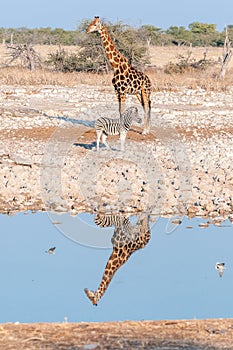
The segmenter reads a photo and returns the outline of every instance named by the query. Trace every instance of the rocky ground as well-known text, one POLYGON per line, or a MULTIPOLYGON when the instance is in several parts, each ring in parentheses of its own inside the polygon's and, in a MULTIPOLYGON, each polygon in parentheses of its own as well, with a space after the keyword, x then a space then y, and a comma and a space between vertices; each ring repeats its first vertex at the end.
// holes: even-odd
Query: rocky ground
MULTIPOLYGON (((77 89, 51 86, 27 87, 2 86, 0 92, 0 157, 1 195, 0 208, 1 213, 13 213, 18 211, 33 210, 69 211, 73 216, 82 211, 115 212, 124 211, 128 212, 145 211, 155 215, 176 215, 203 216, 219 222, 227 218, 232 219, 232 204, 233 108, 232 91, 222 92, 208 92, 201 89, 197 90, 180 89, 172 92, 153 92, 152 97, 152 126, 150 135, 141 135, 142 126, 134 125, 128 135, 125 153, 120 152, 118 137, 108 137, 113 150, 109 151, 102 147, 97 154, 95 146, 94 120, 101 116, 118 117, 118 105, 111 87, 78 85, 77 89)), ((127 106, 138 105, 136 97, 128 97, 127 106)))
POLYGON ((27 349, 76 350, 125 349, 129 350, 134 349, 143 349, 174 350, 178 349, 193 350, 212 350, 233 349, 233 319, 213 319, 211 320, 163 321, 134 321, 99 323, 72 323, 50 324, 46 323, 36 324, 5 324, 0 326, 0 348, 5 350, 12 349, 27 349))

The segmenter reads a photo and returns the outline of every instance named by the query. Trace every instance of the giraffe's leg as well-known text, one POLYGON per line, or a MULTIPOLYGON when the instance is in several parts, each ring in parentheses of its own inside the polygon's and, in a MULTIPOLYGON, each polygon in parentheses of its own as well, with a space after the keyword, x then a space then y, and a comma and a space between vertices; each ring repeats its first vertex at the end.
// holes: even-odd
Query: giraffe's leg
POLYGON ((144 102, 144 110, 145 118, 143 134, 148 134, 150 130, 151 122, 151 103, 150 99, 146 94, 143 98, 144 102))
POLYGON ((98 131, 100 130, 96 131, 97 139, 96 138, 96 143, 97 151, 99 151, 99 144, 102 132, 103 131, 98 131))
POLYGON ((104 133, 102 133, 102 141, 107 148, 107 149, 111 149, 110 148, 106 140, 107 139, 107 135, 104 133))
POLYGON ((149 222, 149 215, 145 214, 147 215, 140 215, 138 218, 138 220, 136 226, 139 228, 141 240, 141 248, 145 247, 150 240, 151 236, 149 222))
POLYGON ((142 97, 141 93, 137 93, 136 96, 140 104, 142 105, 142 106, 145 114, 144 102, 142 98, 142 97))
MULTIPOLYGON (((136 96, 139 101, 139 103, 143 106, 143 103, 141 93, 137 93, 136 96)), ((144 108, 145 107, 143 107, 143 108, 144 108)))
POLYGON ((143 108, 144 112, 145 119, 144 122, 144 127, 143 134, 148 134, 150 129, 151 119, 151 103, 149 94, 143 89, 142 88, 141 94, 138 94, 136 95, 139 101, 143 108))
POLYGON ((119 111, 120 117, 121 117, 125 110, 125 106, 126 96, 125 94, 119 94, 118 92, 117 96, 119 104, 119 111))
POLYGON ((124 149, 124 146, 126 137, 126 133, 125 132, 121 132, 120 135, 121 150, 123 153, 124 149))
POLYGON ((147 100, 147 103, 145 105, 145 121, 143 134, 148 134, 150 130, 151 124, 151 101, 149 100, 147 100))

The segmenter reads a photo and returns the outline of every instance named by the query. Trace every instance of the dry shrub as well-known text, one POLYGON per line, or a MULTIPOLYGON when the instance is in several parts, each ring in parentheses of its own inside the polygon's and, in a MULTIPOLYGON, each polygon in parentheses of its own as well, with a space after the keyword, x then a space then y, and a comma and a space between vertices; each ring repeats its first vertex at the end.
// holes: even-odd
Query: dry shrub
POLYGON ((204 52, 203 57, 197 60, 193 55, 192 51, 187 51, 185 55, 181 54, 180 53, 177 57, 177 62, 173 62, 169 61, 165 66, 164 68, 164 72, 168 74, 177 73, 182 74, 186 72, 196 71, 201 70, 205 70, 209 68, 211 66, 218 65, 220 61, 216 60, 218 61, 211 59, 207 59, 207 52, 204 52))
POLYGON ((31 71, 27 69, 16 67, 9 67, 0 69, 0 79, 2 85, 20 85, 18 86, 27 85, 54 85, 71 87, 76 86, 80 84, 97 85, 103 86, 104 85, 110 85, 111 81, 111 76, 106 74, 97 74, 77 72, 69 72, 65 73, 61 72, 57 72, 43 69, 38 69, 31 71))
MULTIPOLYGON (((174 64, 179 63, 179 57, 189 57, 188 61, 190 62, 190 48, 184 47, 150 47, 151 66, 147 66, 145 70, 152 82, 154 91, 173 91, 182 88, 187 88, 192 89, 201 88, 214 91, 224 91, 233 85, 233 58, 229 64, 228 69, 224 80, 220 81, 219 76, 221 66, 217 64, 213 66, 211 65, 205 69, 189 69, 180 75, 173 72, 170 74, 164 74, 165 67, 170 61, 174 64)), ((0 68, 0 74, 1 84, 8 85, 56 85, 72 87, 80 84, 84 84, 100 86, 107 86, 113 90, 111 82, 113 73, 105 74, 99 74, 80 72, 56 72, 49 69, 36 69, 32 71, 22 68, 13 66, 6 68, 0 68)), ((199 62, 205 58, 212 61, 221 61, 222 53, 222 48, 210 48, 192 47, 192 57, 195 62, 199 62)), ((58 46, 36 46, 35 48, 40 54, 45 61, 49 54, 57 52, 58 46)), ((7 50, 5 46, 0 45, 0 66, 4 67, 7 50)), ((77 52, 77 46, 72 47, 66 47, 69 53, 77 52)))
MULTIPOLYGON (((83 84, 99 86, 107 86, 113 89, 111 82, 112 78, 112 73, 108 74, 100 74, 77 72, 68 73, 49 71, 50 70, 37 69, 33 71, 17 67, 0 68, 0 76, 1 84, 4 85, 54 85, 72 87, 78 86, 79 84, 83 84)), ((163 69, 151 69, 146 71, 152 82, 153 87, 153 91, 174 91, 183 88, 193 89, 202 88, 211 91, 225 91, 233 85, 233 69, 229 69, 224 80, 219 80, 219 68, 210 67, 206 70, 196 71, 189 71, 182 74, 168 74, 164 73, 163 69)))
POLYGON ((174 73, 168 74, 164 73, 164 71, 160 69, 156 71, 149 71, 147 72, 152 82, 154 91, 175 91, 181 88, 193 89, 197 89, 201 88, 208 91, 225 91, 232 87, 233 83, 233 69, 229 69, 226 76, 225 80, 220 80, 219 77, 220 67, 210 67, 206 70, 189 70, 181 74, 174 73))

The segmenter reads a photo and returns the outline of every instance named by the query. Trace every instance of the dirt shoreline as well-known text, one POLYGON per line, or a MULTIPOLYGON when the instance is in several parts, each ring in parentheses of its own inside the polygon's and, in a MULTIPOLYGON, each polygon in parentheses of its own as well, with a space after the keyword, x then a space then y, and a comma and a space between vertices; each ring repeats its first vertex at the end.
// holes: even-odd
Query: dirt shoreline
POLYGON ((16 324, 8 323, 0 325, 0 348, 5 350, 24 349, 36 350, 37 349, 63 350, 94 349, 147 349, 173 350, 177 349, 198 350, 212 350, 233 349, 233 319, 209 319, 205 320, 173 320, 151 321, 128 321, 118 322, 88 323, 84 322, 78 323, 48 323, 16 324))

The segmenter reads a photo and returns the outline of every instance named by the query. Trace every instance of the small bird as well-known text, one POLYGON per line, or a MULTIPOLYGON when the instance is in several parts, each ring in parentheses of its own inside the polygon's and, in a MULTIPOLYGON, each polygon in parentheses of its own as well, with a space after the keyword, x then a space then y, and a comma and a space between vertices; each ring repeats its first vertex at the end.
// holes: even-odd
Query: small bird
POLYGON ((55 251, 56 247, 52 247, 47 250, 49 251, 46 251, 46 253, 51 254, 55 254, 55 251))
POLYGON ((222 277, 223 273, 223 272, 225 269, 225 263, 221 262, 223 263, 218 262, 215 264, 215 268, 218 270, 219 276, 220 277, 222 277))

